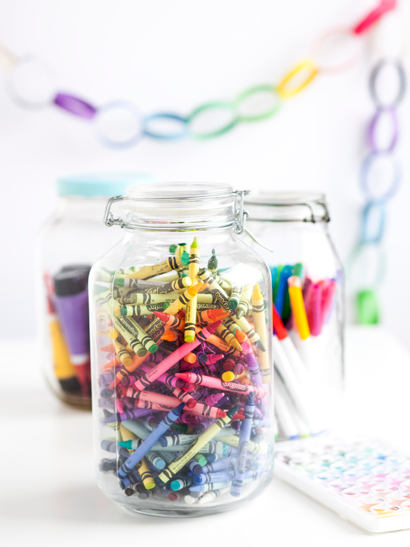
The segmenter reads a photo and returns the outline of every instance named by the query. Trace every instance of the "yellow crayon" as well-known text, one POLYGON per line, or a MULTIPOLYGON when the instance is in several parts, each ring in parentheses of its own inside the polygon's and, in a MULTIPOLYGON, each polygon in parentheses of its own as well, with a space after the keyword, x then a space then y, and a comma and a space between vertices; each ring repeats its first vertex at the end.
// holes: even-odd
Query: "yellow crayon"
MULTIPOLYGON (((187 305, 186 311, 184 339, 185 342, 194 342, 195 340, 196 312, 197 314, 197 297, 194 296, 187 305)), ((189 278, 192 279, 192 283, 196 284, 198 281, 198 277, 200 253, 199 248, 198 241, 195 236, 190 248, 189 269, 189 278)))
MULTIPOLYGON (((182 294, 172 302, 168 308, 166 309, 166 313, 173 315, 175 315, 201 290, 204 284, 200 282, 190 287, 182 294)), ((156 341, 160 339, 163 333, 163 324, 161 320, 157 317, 145 328, 145 332, 150 336, 156 341)))
POLYGON ((155 487, 155 483, 146 461, 146 460, 145 456, 137 466, 137 470, 140 475, 145 488, 148 490, 152 489, 155 487))
POLYGON ((129 332, 119 321, 122 317, 115 317, 114 320, 115 327, 116 329, 126 341, 132 349, 139 357, 143 357, 147 354, 147 350, 138 339, 138 338, 129 332))
POLYGON ((261 342, 264 349, 258 347, 257 353, 259 358, 260 370, 263 383, 269 383, 270 368, 270 364, 267 349, 268 346, 267 341, 266 324, 265 305, 263 297, 258 284, 254 285, 252 296, 253 318, 256 332, 260 337, 261 342))
POLYGON ((98 294, 94 294, 94 296, 96 303, 108 312, 112 317, 115 309, 118 305, 119 307, 119 302, 113 298, 112 294, 110 290, 105 291, 98 294))
POLYGON ((129 430, 124 426, 120 423, 119 428, 120 434, 121 432, 122 441, 136 440, 137 438, 135 434, 129 430))
POLYGON ((181 258, 178 254, 177 256, 169 257, 164 261, 160 263, 153 265, 146 266, 142 267, 135 271, 133 271, 125 276, 137 280, 142 280, 178 269, 187 264, 189 259, 187 259, 183 254, 181 258))
POLYGON ((232 288, 230 283, 221 277, 216 274, 213 274, 216 282, 220 285, 225 292, 230 295, 232 292, 232 288))
MULTIPOLYGON (((237 325, 241 328, 252 343, 258 345, 258 346, 263 345, 261 341, 260 337, 245 318, 245 317, 238 318, 235 314, 232 318, 237 325)), ((264 345, 262 349, 266 349, 264 345)))
POLYGON ((193 281, 192 282, 190 275, 189 277, 185 277, 169 282, 163 284, 158 286, 151 287, 146 289, 146 294, 166 294, 182 290, 184 290, 192 285, 193 281))
POLYGON ((116 339, 114 342, 115 351, 119 359, 124 366, 127 367, 131 366, 132 362, 132 358, 128 351, 127 350, 124 345, 120 344, 116 339))
POLYGON ((216 331, 220 336, 223 340, 235 348, 239 351, 242 351, 242 348, 239 342, 231 331, 222 324, 218 327, 217 327, 216 331))
POLYGON ((237 375, 231 371, 227 371, 223 373, 221 379, 225 382, 229 382, 240 379, 247 376, 248 373, 245 369, 242 373, 237 375))
POLYGON ((310 335, 310 331, 305 308, 304 303, 301 287, 300 277, 293 276, 288 279, 289 291, 289 296, 292 310, 296 323, 299 333, 301 339, 303 340, 307 339, 310 335))

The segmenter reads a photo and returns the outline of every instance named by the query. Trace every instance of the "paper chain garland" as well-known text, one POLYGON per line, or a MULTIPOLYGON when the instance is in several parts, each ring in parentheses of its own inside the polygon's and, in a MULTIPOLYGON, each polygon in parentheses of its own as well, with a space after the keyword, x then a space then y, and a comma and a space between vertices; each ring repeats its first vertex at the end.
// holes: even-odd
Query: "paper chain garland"
POLYGON ((367 131, 367 143, 369 151, 362 163, 359 174, 359 186, 366 200, 362 213, 360 234, 359 241, 352 251, 347 261, 347 269, 351 286, 357 285, 355 293, 357 322, 363 324, 378 324, 382 316, 377 291, 384 279, 386 261, 382 245, 386 223, 386 205, 396 193, 401 182, 402 174, 400 163, 394 154, 398 143, 399 129, 397 110, 406 92, 406 75, 400 58, 379 58, 371 71, 369 79, 369 90, 371 99, 375 107, 375 112, 369 123, 367 131), (384 71, 389 68, 394 71, 397 81, 397 87, 394 95, 389 101, 383 100, 378 91, 378 83, 384 71), (376 268, 372 268, 372 278, 356 283, 353 278, 355 268, 361 279, 365 278, 363 270, 359 270, 369 251, 374 251, 377 264, 376 268), (376 165, 381 160, 388 163, 390 176, 381 194, 377 191, 377 176, 376 165), (383 117, 389 121, 389 137, 386 144, 381 143, 377 135, 378 126, 382 123, 383 117))
POLYGON ((201 140, 217 137, 231 130, 240 122, 255 122, 274 116, 280 109, 282 102, 300 92, 319 74, 340 72, 351 67, 359 59, 359 49, 341 64, 326 66, 312 60, 322 54, 331 39, 341 38, 356 42, 361 47, 360 38, 386 13, 396 7, 396 0, 381 0, 378 6, 351 28, 335 28, 321 34, 314 43, 311 59, 305 59, 290 70, 278 85, 258 85, 244 91, 232 102, 224 101, 210 102, 197 107, 187 116, 166 112, 159 112, 143 116, 133 104, 119 100, 97 107, 80 98, 64 92, 50 93, 34 100, 24 95, 19 88, 17 75, 20 70, 29 64, 44 72, 49 79, 50 89, 54 89, 52 83, 53 71, 40 59, 32 55, 18 57, 0 45, 0 63, 10 70, 7 88, 13 100, 22 107, 37 108, 53 105, 72 115, 94 123, 98 139, 106 146, 119 149, 134 146, 143 136, 161 140, 174 140, 188 137, 201 140), (132 133, 125 138, 110 135, 103 118, 118 115, 126 115, 133 126, 132 133), (246 113, 246 106, 263 99, 269 106, 262 110, 246 113), (210 123, 218 113, 228 120, 209 128, 210 123), (158 126, 169 125, 175 129, 168 131, 158 130, 158 126), (204 123, 208 122, 208 128, 203 130, 204 123))

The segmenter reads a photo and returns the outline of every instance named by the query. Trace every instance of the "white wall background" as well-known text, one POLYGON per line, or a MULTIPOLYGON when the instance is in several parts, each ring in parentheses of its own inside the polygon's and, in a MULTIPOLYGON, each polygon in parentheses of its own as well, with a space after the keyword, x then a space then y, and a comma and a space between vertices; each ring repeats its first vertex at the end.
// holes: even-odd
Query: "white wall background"
MULTIPOLYGON (((26 111, 13 104, 4 89, 4 77, 0 74, 1 273, 1 337, 16 337, 35 333, 34 287, 34 244, 36 231, 55 206, 54 181, 58 176, 81 172, 131 170, 150 172, 160 180, 180 180, 227 181, 240 188, 321 190, 327 193, 333 221, 331 231, 340 255, 344 260, 358 236, 360 211, 363 199, 358 187, 358 168, 366 151, 365 138, 366 126, 373 111, 367 88, 368 74, 372 65, 371 50, 367 48, 364 57, 356 67, 342 75, 320 77, 303 93, 289 101, 278 116, 268 121, 240 126, 225 136, 208 142, 188 141, 163 144, 148 139, 125 151, 108 151, 95 140, 91 125, 53 108, 36 111, 26 111)), ((167 110, 185 114, 201 103, 216 99, 231 99, 244 89, 258 83, 277 82, 294 63, 307 55, 310 44, 317 33, 330 26, 352 24, 376 4, 376 0, 252 0, 209 0, 202 2, 183 0, 146 2, 131 0, 0 0, 0 40, 18 55, 33 52, 47 59, 57 69, 61 90, 77 94, 97 105, 116 98, 133 101, 144 113, 167 110)), ((409 269, 410 189, 410 157, 407 153, 410 129, 409 101, 405 100, 400 109, 402 131, 398 153, 404 166, 404 177, 399 195, 389 203, 386 242, 388 260, 387 275, 382 293, 385 324, 410 346, 407 334, 410 299, 409 269)), ((407 0, 402 0, 404 11, 409 11, 407 0)))

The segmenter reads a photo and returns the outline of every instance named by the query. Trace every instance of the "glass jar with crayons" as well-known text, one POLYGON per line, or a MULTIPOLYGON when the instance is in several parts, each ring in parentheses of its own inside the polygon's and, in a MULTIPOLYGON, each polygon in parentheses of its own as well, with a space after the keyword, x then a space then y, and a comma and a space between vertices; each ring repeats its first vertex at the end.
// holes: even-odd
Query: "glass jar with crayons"
POLYGON ((324 194, 275 192, 250 196, 246 200, 246 209, 249 215, 247 225, 258 241, 271 248, 273 252, 261 248, 261 254, 271 269, 273 304, 273 335, 275 390, 274 399, 279 441, 308 438, 328 431, 336 420, 343 383, 343 330, 344 322, 343 299, 343 277, 342 268, 328 231, 329 215, 324 194))
POLYGON ((148 175, 138 174, 120 173, 114 174, 79 175, 62 178, 57 181, 57 191, 59 198, 57 211, 44 225, 38 237, 38 280, 37 284, 39 315, 38 328, 40 339, 40 359, 48 385, 61 400, 76 407, 91 408, 91 400, 88 295, 88 277, 92 264, 118 240, 119 236, 106 228, 102 223, 107 197, 121 194, 128 185, 151 180, 148 175))
POLYGON ((127 188, 125 195, 108 203, 105 220, 107 225, 118 224, 124 228, 123 240, 93 266, 90 276, 90 310, 94 424, 99 486, 106 496, 130 512, 162 516, 197 516, 229 510, 261 493, 272 477, 274 435, 271 307, 264 304, 271 301, 270 271, 260 257, 239 239, 247 217, 243 209, 244 192, 235 191, 229 186, 214 184, 161 183, 127 188))

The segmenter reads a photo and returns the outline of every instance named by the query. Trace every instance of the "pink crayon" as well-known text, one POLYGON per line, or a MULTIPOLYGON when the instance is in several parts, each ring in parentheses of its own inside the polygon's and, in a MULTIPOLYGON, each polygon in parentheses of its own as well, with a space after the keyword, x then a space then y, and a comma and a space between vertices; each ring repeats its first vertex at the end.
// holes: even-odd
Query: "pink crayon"
MULTIPOLYGON (((126 397, 131 397, 137 400, 142 401, 146 401, 159 404, 166 405, 173 407, 178 406, 181 402, 178 398, 149 391, 138 391, 131 387, 129 387, 126 392, 126 397)), ((186 405, 188 409, 191 406, 195 406, 196 403, 194 399, 191 400, 194 402, 187 402, 186 405)))
POLYGON ((134 386, 137 390, 142 391, 146 388, 162 374, 163 374, 176 364, 186 355, 191 352, 215 332, 218 327, 222 324, 222 321, 220 320, 205 327, 198 332, 194 342, 185 343, 168 356, 157 365, 142 375, 140 379, 135 382, 134 386))
POLYGON ((257 398, 262 398, 266 396, 266 390, 262 388, 258 388, 250 385, 245 385, 240 383, 224 382, 217 378, 186 372, 188 373, 176 373, 175 375, 187 382, 197 385, 201 385, 219 390, 243 394, 249 394, 252 390, 257 398))
POLYGON ((306 297, 306 308, 308 321, 311 335, 316 336, 321 335, 322 325, 322 283, 312 283, 309 288, 306 297))

